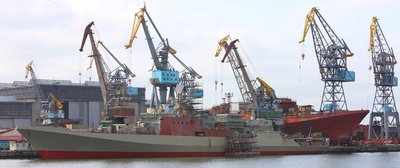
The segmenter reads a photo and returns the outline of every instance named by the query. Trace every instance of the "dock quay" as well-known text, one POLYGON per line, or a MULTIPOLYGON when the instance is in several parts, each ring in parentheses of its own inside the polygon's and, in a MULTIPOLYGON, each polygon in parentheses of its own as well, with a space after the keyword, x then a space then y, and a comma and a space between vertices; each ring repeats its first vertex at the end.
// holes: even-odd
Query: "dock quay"
POLYGON ((0 159, 14 159, 31 158, 39 158, 39 156, 36 151, 0 151, 0 159))
POLYGON ((350 153, 369 152, 391 152, 400 151, 400 145, 396 144, 384 144, 380 145, 371 145, 353 146, 330 146, 328 149, 327 153, 350 153))

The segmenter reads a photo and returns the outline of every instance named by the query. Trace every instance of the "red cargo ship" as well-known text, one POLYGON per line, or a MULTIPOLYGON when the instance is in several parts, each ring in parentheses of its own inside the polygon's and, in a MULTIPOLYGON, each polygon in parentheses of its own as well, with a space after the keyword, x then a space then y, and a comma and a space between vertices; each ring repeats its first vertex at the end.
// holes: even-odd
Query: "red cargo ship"
POLYGON ((322 136, 329 138, 334 142, 338 141, 341 139, 347 139, 352 136, 357 129, 360 123, 363 119, 369 112, 369 110, 353 110, 347 111, 325 112, 319 112, 314 110, 311 105, 301 106, 297 106, 296 102, 290 99, 280 99, 279 108, 282 108, 284 114, 283 119, 284 124, 282 129, 284 133, 291 134, 296 134, 300 133, 305 136, 309 136, 313 134, 318 133, 322 134, 322 136))
MULTIPOLYGON (((288 98, 279 98, 277 110, 283 112, 283 121, 282 132, 287 134, 292 135, 307 137, 312 136, 321 137, 325 137, 330 138, 331 142, 336 143, 342 140, 350 139, 357 130, 360 123, 363 119, 369 112, 369 110, 354 110, 348 111, 326 112, 321 112, 315 111, 312 105, 298 106, 296 101, 288 98)), ((224 103, 218 106, 214 106, 211 110, 211 112, 216 113, 230 113, 230 107, 229 103, 224 103)), ((244 109, 240 109, 240 111, 244 111, 244 109)), ((246 118, 246 115, 243 116, 246 118)))

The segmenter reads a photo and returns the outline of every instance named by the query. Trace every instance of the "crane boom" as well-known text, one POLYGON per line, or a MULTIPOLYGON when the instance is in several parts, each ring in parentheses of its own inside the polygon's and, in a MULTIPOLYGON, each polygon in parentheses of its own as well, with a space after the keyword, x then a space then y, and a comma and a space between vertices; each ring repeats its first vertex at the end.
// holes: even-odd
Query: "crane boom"
POLYGON ((196 78, 201 79, 202 77, 201 75, 196 72, 193 68, 188 66, 182 61, 174 54, 170 54, 183 66, 184 66, 184 67, 190 74, 193 78, 196 78))
POLYGON ((125 73, 133 78, 136 76, 136 75, 132 73, 132 72, 128 67, 126 64, 120 62, 111 52, 103 43, 102 41, 97 42, 108 52, 117 63, 124 71, 125 73))
MULTIPOLYGON (((347 57, 350 57, 354 55, 347 46, 344 40, 340 40, 333 30, 331 28, 329 25, 322 16, 316 7, 313 7, 307 15, 306 17, 305 24, 302 37, 299 43, 303 43, 305 40, 305 38, 310 28, 317 28, 320 33, 322 33, 321 32, 316 24, 314 17, 317 15, 317 17, 320 21, 329 37, 331 43, 336 45, 341 48, 343 48, 345 52, 347 57)), ((325 37, 321 37, 324 39, 325 43, 326 41, 325 37)), ((321 34, 320 34, 321 36, 323 35, 321 34)), ((315 40, 314 36, 313 37, 315 40)))
POLYGON ((32 60, 26 65, 25 70, 26 68, 25 79, 27 79, 30 73, 31 77, 31 78, 34 88, 35 88, 35 92, 36 100, 39 100, 40 101, 42 97, 41 95, 40 88, 37 82, 38 79, 37 78, 35 71, 34 72, 32 65, 33 67, 33 60, 32 60))
POLYGON ((265 93, 265 94, 273 99, 276 99, 276 97, 274 89, 267 84, 266 82, 261 79, 261 78, 258 77, 256 78, 257 80, 261 85, 262 86, 264 87, 266 92, 265 93))
POLYGON ((62 110, 63 108, 63 106, 61 102, 51 93, 49 93, 49 96, 52 100, 56 102, 56 106, 58 110, 62 110))
POLYGON ((147 11, 146 6, 142 7, 140 11, 135 14, 133 26, 131 35, 130 39, 128 43, 125 47, 126 49, 131 48, 134 40, 141 24, 143 28, 146 38, 156 69, 160 70, 164 70, 168 69, 168 64, 167 66, 168 60, 168 52, 172 54, 176 54, 178 52, 169 46, 168 41, 164 40, 151 18, 147 11), (159 56, 152 40, 148 27, 146 23, 146 18, 145 20, 144 15, 146 15, 157 34, 161 41, 163 46, 159 56), (161 61, 159 60, 160 58, 161 56, 161 61))
POLYGON ((219 41, 218 44, 219 44, 215 54, 215 57, 218 57, 220 53, 224 47, 230 37, 230 35, 228 35, 226 36, 219 41))
POLYGON ((94 22, 90 22, 86 27, 84 32, 82 41, 81 46, 79 50, 80 51, 82 52, 87 38, 89 35, 90 41, 90 42, 93 54, 93 55, 89 57, 93 57, 95 61, 96 67, 97 72, 99 80, 101 91, 104 105, 108 104, 107 103, 108 97, 108 88, 106 72, 103 65, 104 65, 102 57, 97 48, 96 45, 93 35, 94 34, 91 28, 94 24, 94 22))
POLYGON ((305 40, 305 38, 311 26, 311 25, 314 21, 314 17, 316 12, 317 12, 317 8, 315 7, 313 7, 310 11, 306 16, 306 17, 303 33, 301 40, 300 39, 299 43, 303 43, 305 40))
POLYGON ((29 73, 31 74, 32 78, 36 79, 36 76, 33 70, 32 66, 33 64, 33 60, 31 60, 26 66, 25 80, 26 78, 27 80, 29 73))
POLYGON ((267 113, 274 110, 276 107, 276 98, 275 91, 264 81, 261 78, 257 77, 256 80, 251 79, 240 56, 235 43, 238 42, 238 39, 231 41, 228 46, 229 35, 221 39, 218 44, 219 46, 215 55, 215 56, 219 56, 221 47, 225 47, 225 53, 223 58, 221 62, 223 62, 227 59, 230 64, 243 99, 246 104, 247 104, 248 108, 251 107, 251 114, 252 118, 258 117, 265 118, 267 113), (258 85, 257 80, 259 83, 258 85))
MULTIPOLYGON (((243 63, 236 46, 235 45, 236 42, 238 42, 238 39, 231 41, 228 46, 228 40, 229 36, 225 36, 224 38, 220 40, 219 45, 219 46, 223 46, 225 49, 225 54, 221 62, 224 62, 226 58, 230 64, 232 69, 234 73, 235 78, 242 96, 243 100, 252 108, 251 115, 254 119, 255 115, 255 111, 257 110, 258 106, 257 98, 255 90, 251 80, 250 79, 244 64, 243 63)), ((220 55, 217 48, 216 56, 220 55)))
POLYGON ((369 46, 368 51, 371 51, 373 49, 374 45, 374 38, 377 31, 378 26, 377 17, 373 17, 372 20, 370 27, 370 35, 369 46))
POLYGON ((125 45, 126 50, 127 49, 132 47, 133 42, 136 37, 136 35, 139 29, 141 23, 144 18, 144 11, 146 10, 146 6, 144 6, 144 7, 140 9, 140 11, 135 14, 133 25, 131 36, 129 41, 127 45, 125 45))

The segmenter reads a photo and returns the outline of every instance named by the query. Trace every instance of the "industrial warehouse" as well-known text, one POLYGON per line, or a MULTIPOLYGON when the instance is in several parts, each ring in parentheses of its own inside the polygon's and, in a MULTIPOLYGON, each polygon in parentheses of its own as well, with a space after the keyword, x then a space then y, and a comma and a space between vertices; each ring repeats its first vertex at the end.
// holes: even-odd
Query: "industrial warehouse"
MULTIPOLYGON (((40 106, 42 101, 51 101, 51 97, 47 96, 51 93, 57 97, 63 104, 64 118, 75 122, 74 123, 87 127, 98 127, 101 120, 102 120, 101 111, 104 105, 102 101, 100 88, 98 82, 87 81, 83 83, 73 83, 68 80, 46 80, 38 79, 35 87, 31 81, 16 81, 12 83, 4 83, 0 84, 0 117, 0 128, 4 129, 9 128, 14 128, 18 126, 40 126, 44 120, 40 116, 41 109, 40 106), (36 94, 36 90, 41 93, 36 94)), ((145 112, 145 88, 140 88, 138 93, 135 97, 136 104, 134 106, 135 112, 145 112)))

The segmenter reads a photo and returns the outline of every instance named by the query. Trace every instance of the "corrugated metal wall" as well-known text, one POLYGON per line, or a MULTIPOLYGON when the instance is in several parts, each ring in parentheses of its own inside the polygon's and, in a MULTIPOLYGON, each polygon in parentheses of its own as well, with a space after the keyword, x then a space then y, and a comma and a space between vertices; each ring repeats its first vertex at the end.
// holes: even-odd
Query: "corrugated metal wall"
POLYGON ((14 126, 13 119, 0 119, 0 128, 14 128, 14 126))
POLYGON ((19 119, 14 119, 10 118, 8 119, 0 119, 0 128, 4 129, 7 128, 13 128, 21 126, 31 126, 32 122, 31 124, 31 118, 19 119))
POLYGON ((98 102, 89 102, 88 121, 88 126, 91 127, 97 128, 99 126, 99 122, 101 119, 101 117, 102 103, 98 102))
POLYGON ((101 117, 101 111, 103 107, 103 103, 101 102, 74 102, 70 101, 68 107, 68 109, 69 119, 80 120, 81 124, 87 127, 91 127, 94 126, 95 128, 99 126, 99 123, 102 118, 101 117))

